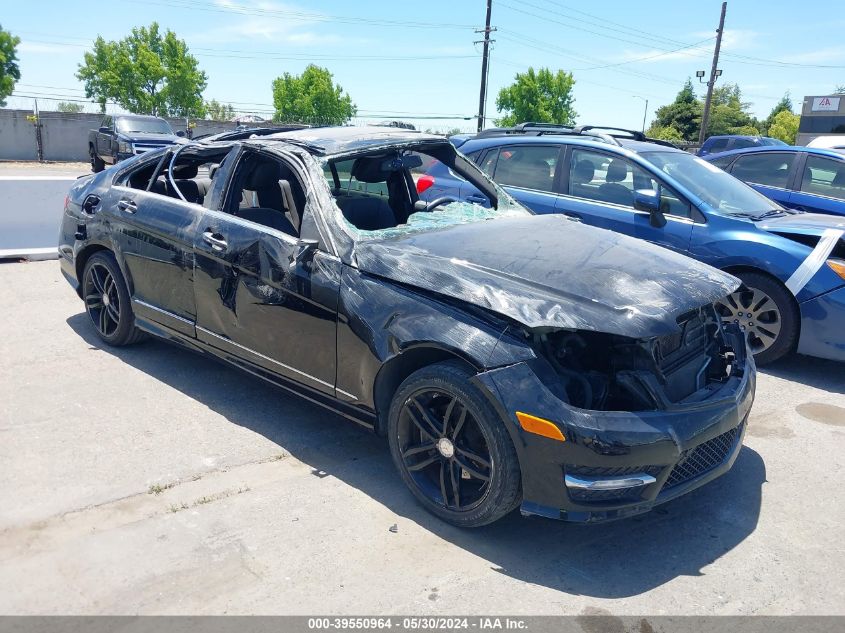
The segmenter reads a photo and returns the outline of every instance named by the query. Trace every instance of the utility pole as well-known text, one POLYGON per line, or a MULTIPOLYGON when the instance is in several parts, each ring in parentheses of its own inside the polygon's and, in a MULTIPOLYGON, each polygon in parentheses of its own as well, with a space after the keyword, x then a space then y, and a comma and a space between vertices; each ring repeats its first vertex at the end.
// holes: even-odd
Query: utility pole
POLYGON ((489 53, 490 37, 491 27, 491 22, 492 0, 487 0, 485 27, 483 31, 484 35, 483 44, 483 52, 481 72, 481 79, 479 103, 477 132, 481 132, 484 126, 486 105, 486 96, 488 76, 489 53))
POLYGON ((725 0, 722 5, 720 18, 710 76, 710 79, 707 84, 707 91, 701 124, 699 139, 699 144, 703 144, 708 129, 712 97, 716 79, 719 74, 717 70, 724 25, 727 3, 725 0))
POLYGON ((38 161, 43 163, 43 150, 42 127, 40 116, 40 111, 38 106, 37 99, 34 99, 35 130, 36 134, 37 152, 38 161))

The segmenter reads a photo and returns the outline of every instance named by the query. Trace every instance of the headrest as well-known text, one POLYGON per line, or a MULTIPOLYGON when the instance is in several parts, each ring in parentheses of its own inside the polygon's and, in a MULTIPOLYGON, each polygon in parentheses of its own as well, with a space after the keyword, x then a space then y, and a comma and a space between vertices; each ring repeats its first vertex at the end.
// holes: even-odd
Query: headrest
POLYGON ((214 178, 220 166, 220 164, 214 163, 216 164, 211 164, 208 169, 209 176, 210 180, 214 178))
POLYGON ((191 179, 196 177, 198 173, 198 164, 187 164, 185 165, 178 165, 174 167, 172 175, 174 179, 191 179))
POLYGON ((383 182, 387 180, 391 172, 382 168, 386 159, 377 157, 363 157, 355 160, 351 170, 351 176, 360 182, 373 183, 383 182))
POLYGON ((248 190, 255 191, 278 185, 281 175, 280 164, 275 161, 267 161, 255 165, 245 181, 244 188, 248 190))
POLYGON ((616 159, 612 159, 608 167, 605 179, 606 182, 620 182, 625 180, 627 176, 627 166, 623 161, 616 159))
POLYGON ((578 162, 576 165, 572 175, 574 180, 579 184, 585 184, 590 182, 593 180, 595 173, 595 167, 591 161, 585 159, 578 162))
POLYGON ((832 181, 832 186, 841 187, 845 187, 845 168, 840 168, 835 176, 832 181))

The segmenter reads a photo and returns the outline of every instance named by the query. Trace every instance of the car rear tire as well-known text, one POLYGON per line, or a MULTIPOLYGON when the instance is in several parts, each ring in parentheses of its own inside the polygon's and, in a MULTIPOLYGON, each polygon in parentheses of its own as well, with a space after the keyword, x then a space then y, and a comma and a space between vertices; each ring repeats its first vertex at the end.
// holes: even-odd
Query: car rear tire
POLYGON ((749 272, 741 272, 736 274, 743 284, 738 290, 716 304, 716 308, 725 323, 738 323, 745 333, 751 350, 758 365, 764 365, 776 361, 794 350, 799 334, 799 317, 798 310, 789 291, 777 280, 763 273, 749 272))
POLYGON ((97 155, 96 151, 93 146, 89 146, 89 152, 92 171, 96 173, 103 171, 105 167, 104 161, 97 155))
POLYGON ((422 368, 411 375, 397 389, 390 407, 388 425, 388 437, 393 460, 403 480, 417 500, 429 511, 443 520, 460 527, 477 527, 494 522, 516 508, 521 500, 521 475, 517 456, 511 439, 500 416, 477 387, 470 382, 473 373, 458 362, 444 362, 422 368))
POLYGON ((143 338, 143 332, 135 327, 135 319, 127 286, 116 260, 110 252, 102 251, 91 256, 86 262, 83 273, 82 292, 86 311, 99 337, 106 343, 112 346, 123 346, 132 344, 143 338))

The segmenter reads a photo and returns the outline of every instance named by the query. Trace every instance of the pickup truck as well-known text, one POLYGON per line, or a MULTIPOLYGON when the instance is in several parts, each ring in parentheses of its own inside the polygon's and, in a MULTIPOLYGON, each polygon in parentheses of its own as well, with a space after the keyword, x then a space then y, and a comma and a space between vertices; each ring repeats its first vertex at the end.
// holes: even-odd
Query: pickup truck
POLYGON ((185 133, 181 131, 175 133, 167 121, 159 117, 138 115, 108 115, 103 118, 99 129, 90 131, 88 140, 91 165, 93 172, 101 172, 107 164, 114 164, 129 157, 172 144, 184 142, 185 133))

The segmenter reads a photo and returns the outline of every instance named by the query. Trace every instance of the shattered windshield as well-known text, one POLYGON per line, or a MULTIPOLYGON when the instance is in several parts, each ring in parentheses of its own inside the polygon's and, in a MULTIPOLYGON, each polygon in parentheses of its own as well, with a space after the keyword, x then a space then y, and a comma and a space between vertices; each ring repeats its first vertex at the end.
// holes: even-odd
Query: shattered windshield
POLYGON ((463 168, 467 173, 461 174, 452 156, 439 154, 453 166, 448 166, 432 155, 418 151, 392 151, 323 161, 323 175, 331 191, 333 200, 341 214, 345 231, 356 241, 397 237, 416 232, 430 231, 457 225, 506 217, 525 216, 533 214, 496 185, 473 164, 464 162, 463 168), (481 190, 486 188, 495 190, 496 207, 481 190))

